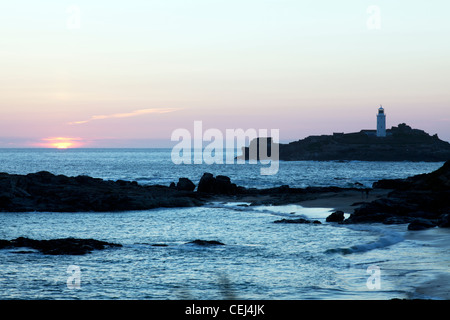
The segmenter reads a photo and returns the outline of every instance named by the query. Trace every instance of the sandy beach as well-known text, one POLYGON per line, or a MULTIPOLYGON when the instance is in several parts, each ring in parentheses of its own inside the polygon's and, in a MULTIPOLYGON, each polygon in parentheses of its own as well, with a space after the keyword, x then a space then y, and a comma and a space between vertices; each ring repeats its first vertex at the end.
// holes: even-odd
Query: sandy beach
POLYGON ((419 287, 417 287, 415 292, 411 298, 422 299, 427 299, 450 300, 450 257, 448 253, 450 252, 450 229, 446 228, 434 228, 429 230, 419 231, 411 231, 406 234, 406 239, 409 240, 424 241, 428 246, 432 248, 435 254, 446 258, 439 261, 441 262, 429 267, 430 272, 434 274, 432 278, 424 281, 419 287))
POLYGON ((348 190, 336 193, 332 192, 319 195, 316 199, 311 200, 307 200, 296 203, 304 207, 321 208, 331 208, 335 210, 340 210, 346 213, 353 213, 353 210, 363 203, 370 202, 382 197, 386 196, 392 190, 380 189, 374 189, 369 192, 368 196, 364 191, 348 190))
MULTIPOLYGON (((371 191, 366 200, 366 195, 358 191, 346 191, 339 193, 324 194, 316 199, 299 202, 298 204, 304 207, 323 208, 332 208, 335 210, 341 210, 345 213, 352 213, 358 204, 375 200, 378 198, 386 196, 391 190, 375 189, 371 191)), ((430 273, 436 274, 427 280, 424 276, 424 282, 407 298, 416 299, 450 300, 450 256, 448 259, 430 268, 430 273)), ((450 230, 447 228, 434 228, 429 230, 419 231, 407 231, 406 236, 406 240, 414 240, 426 242, 427 245, 434 248, 436 253, 445 256, 450 252, 450 230)))

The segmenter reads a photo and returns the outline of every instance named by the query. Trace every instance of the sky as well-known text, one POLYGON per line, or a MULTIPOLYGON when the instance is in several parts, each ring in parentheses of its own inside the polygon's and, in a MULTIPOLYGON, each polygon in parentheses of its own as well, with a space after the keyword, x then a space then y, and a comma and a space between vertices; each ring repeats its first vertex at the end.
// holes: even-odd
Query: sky
POLYGON ((33 1, 17 0, 0 2, 0 147, 169 147, 175 144, 169 140, 173 131, 181 127, 193 132, 194 121, 202 121, 203 128, 232 129, 278 129, 281 142, 290 142, 312 135, 375 129, 377 109, 381 103, 385 109, 388 128, 403 122, 450 142, 450 2, 443 0, 415 1, 393 0, 310 0, 132 0, 128 1, 100 0, 49 0, 33 1))

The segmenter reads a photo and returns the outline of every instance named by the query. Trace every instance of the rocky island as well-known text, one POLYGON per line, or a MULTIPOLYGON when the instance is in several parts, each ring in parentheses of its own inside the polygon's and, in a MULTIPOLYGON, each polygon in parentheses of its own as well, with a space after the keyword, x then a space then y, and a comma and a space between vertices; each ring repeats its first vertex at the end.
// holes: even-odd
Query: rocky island
MULTIPOLYGON (((310 136, 306 138, 286 144, 278 144, 279 152, 279 160, 290 161, 296 161, 309 160, 324 161, 339 160, 344 161, 348 160, 371 161, 417 161, 438 162, 450 159, 450 143, 442 140, 436 135, 430 135, 422 130, 412 128, 403 123, 386 130, 386 136, 380 137, 376 135, 376 130, 363 130, 353 133, 335 133, 331 135, 310 136)), ((244 147, 241 155, 239 159, 249 160, 251 154, 250 149, 259 150, 260 143, 267 143, 268 155, 269 156, 273 143, 270 138, 258 138, 251 141, 249 147, 244 147)), ((259 151, 253 154, 258 154, 258 160, 264 158, 264 155, 259 155, 259 151)))

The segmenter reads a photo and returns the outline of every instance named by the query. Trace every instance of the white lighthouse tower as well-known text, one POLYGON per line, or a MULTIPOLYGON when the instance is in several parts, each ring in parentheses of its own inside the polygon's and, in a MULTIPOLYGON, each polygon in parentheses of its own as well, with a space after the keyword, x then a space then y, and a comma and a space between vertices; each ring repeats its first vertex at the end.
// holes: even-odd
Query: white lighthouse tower
POLYGON ((384 109, 380 104, 380 108, 378 109, 377 120, 377 137, 386 137, 386 116, 384 112, 384 109))

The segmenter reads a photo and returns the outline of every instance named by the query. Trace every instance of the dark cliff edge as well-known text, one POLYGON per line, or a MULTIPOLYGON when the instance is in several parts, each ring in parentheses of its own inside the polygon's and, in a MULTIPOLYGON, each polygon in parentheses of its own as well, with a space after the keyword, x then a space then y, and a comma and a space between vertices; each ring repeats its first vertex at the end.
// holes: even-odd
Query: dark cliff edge
MULTIPOLYGON (((387 137, 377 137, 375 131, 371 130, 364 130, 354 133, 335 133, 332 135, 310 136, 304 139, 286 144, 278 144, 279 150, 279 160, 290 161, 312 160, 321 161, 345 160, 372 161, 414 161, 441 162, 450 159, 450 143, 439 139, 437 135, 430 135, 422 130, 414 129, 404 123, 387 130, 387 137)), ((251 158, 250 153, 251 148, 257 151, 261 141, 268 144, 268 156, 274 157, 271 154, 271 140, 266 138, 258 138, 251 141, 249 147, 244 147, 242 155, 237 158, 248 160, 251 158)), ((256 159, 263 159, 266 155, 261 155, 256 159)), ((255 153, 259 155, 259 151, 255 153)))

